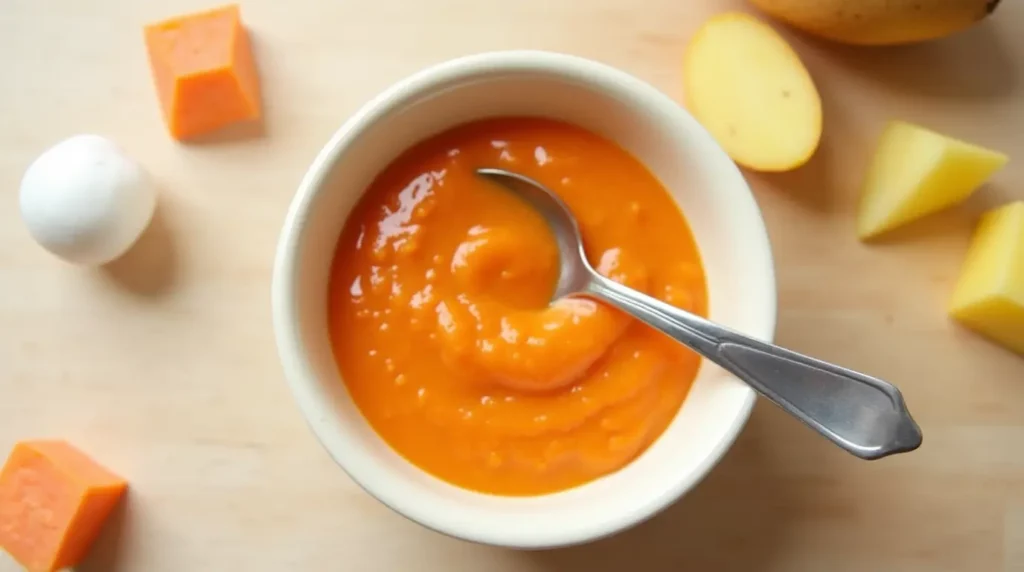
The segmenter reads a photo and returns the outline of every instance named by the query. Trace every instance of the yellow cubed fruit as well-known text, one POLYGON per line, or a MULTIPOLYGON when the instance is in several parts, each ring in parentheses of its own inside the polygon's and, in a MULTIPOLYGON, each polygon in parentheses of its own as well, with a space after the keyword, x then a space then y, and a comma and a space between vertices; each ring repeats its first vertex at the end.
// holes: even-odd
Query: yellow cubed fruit
POLYGON ((949 137, 915 125, 900 121, 893 121, 887 127, 877 147, 864 184, 857 220, 857 234, 863 241, 905 224, 963 201, 1009 160, 1005 154, 949 137))
POLYGON ((988 212, 984 215, 972 241, 962 272, 950 304, 950 314, 964 325, 1018 353, 1024 354, 1024 201, 1018 201, 988 212))

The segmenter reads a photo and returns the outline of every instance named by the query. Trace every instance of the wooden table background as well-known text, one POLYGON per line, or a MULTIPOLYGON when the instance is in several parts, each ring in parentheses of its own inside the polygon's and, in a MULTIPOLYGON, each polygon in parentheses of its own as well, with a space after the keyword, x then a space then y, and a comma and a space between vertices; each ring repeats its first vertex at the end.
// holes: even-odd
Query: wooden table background
MULTIPOLYGON (((1024 194, 1024 2, 1004 2, 993 21, 951 39, 918 47, 873 50, 838 47, 787 32, 816 78, 825 104, 825 137, 815 160, 798 172, 773 177, 748 173, 773 239, 780 290, 779 342, 892 380, 900 385, 925 434, 924 446, 912 454, 866 464, 842 452, 762 402, 733 450, 695 491, 660 516, 619 536, 582 547, 530 554, 457 542, 407 522, 362 492, 334 466, 305 425, 284 383, 273 343, 269 307, 269 278, 277 233, 291 195, 310 160, 344 119, 379 90, 413 71, 448 58, 490 49, 541 48, 583 55, 623 68, 680 99, 683 45, 705 16, 742 4, 725 0, 245 0, 242 5, 262 74, 266 122, 262 138, 243 128, 205 144, 181 146, 165 136, 146 62, 140 28, 146 22, 212 5, 202 0, 0 0, 0 451, 22 438, 66 437, 131 480, 133 490, 82 571, 146 571, 299 570, 493 572, 740 570, 801 571, 1024 570, 1024 360, 952 324, 943 313, 978 211, 1024 194), (18 218, 17 191, 22 171, 43 148, 79 131, 113 137, 151 170, 163 189, 158 217, 137 248, 107 269, 90 271, 67 266, 34 246, 18 218), (910 227, 873 247, 854 239, 853 208, 871 146, 889 117, 912 120, 1010 153, 1012 163, 965 206, 910 227)), ((0 555, 0 571, 16 569, 0 555)))

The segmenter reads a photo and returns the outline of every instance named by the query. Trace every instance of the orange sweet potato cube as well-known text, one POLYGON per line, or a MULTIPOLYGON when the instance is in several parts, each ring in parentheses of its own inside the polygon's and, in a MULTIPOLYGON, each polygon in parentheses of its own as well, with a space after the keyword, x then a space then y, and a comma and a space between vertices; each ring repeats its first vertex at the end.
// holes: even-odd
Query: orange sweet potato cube
POLYGON ((31 572, 48 572, 75 565, 85 556, 107 518, 127 488, 127 483, 64 441, 25 441, 17 444, 0 473, 0 546, 31 572))
POLYGON ((171 135, 178 140, 185 140, 211 132, 236 122, 258 120, 261 115, 260 91, 257 73, 246 30, 241 21, 238 5, 228 5, 207 11, 181 16, 146 26, 144 32, 150 66, 165 122, 171 135))

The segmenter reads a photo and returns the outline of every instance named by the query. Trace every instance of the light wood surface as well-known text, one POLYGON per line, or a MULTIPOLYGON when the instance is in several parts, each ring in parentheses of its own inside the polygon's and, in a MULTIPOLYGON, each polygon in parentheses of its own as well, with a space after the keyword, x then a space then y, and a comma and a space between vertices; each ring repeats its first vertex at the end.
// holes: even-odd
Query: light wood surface
MULTIPOLYGON (((742 5, 728 0, 291 0, 246 0, 241 8, 252 33, 264 90, 266 121, 262 137, 242 128, 204 144, 178 145, 164 134, 140 36, 143 23, 210 5, 202 0, 4 0, 0 5, 0 367, 0 451, 22 438, 65 437, 131 480, 132 492, 82 570, 93 572, 267 570, 555 572, 569 570, 969 571, 1024 570, 1024 361, 949 322, 943 313, 978 211, 1024 193, 1024 2, 1004 2, 993 21, 949 40, 918 47, 874 50, 837 47, 788 33, 818 82, 825 104, 826 135, 814 161, 801 171, 772 177, 748 173, 773 239, 780 290, 779 342, 881 376, 900 384, 925 433, 924 446, 915 453, 867 464, 841 452, 767 404, 759 404, 739 442, 707 480, 676 506, 629 532, 591 545, 539 553, 516 552, 462 543, 425 530, 390 512, 350 482, 317 444, 285 387, 273 342, 269 310, 269 277, 277 233, 293 190, 317 150, 346 117, 386 85, 428 64, 482 50, 530 47, 574 53, 616 65, 680 99, 682 50, 693 30, 708 14, 742 5), (17 189, 24 167, 44 148, 78 131, 111 136, 149 168, 163 189, 158 219, 138 247, 108 269, 89 271, 64 265, 33 244, 17 215, 17 189), (1009 152, 1012 163, 968 204, 897 233, 884 243, 869 248, 855 241, 852 213, 868 153, 886 118, 910 119, 1009 152)), ((16 569, 0 555, 0 571, 16 569)))

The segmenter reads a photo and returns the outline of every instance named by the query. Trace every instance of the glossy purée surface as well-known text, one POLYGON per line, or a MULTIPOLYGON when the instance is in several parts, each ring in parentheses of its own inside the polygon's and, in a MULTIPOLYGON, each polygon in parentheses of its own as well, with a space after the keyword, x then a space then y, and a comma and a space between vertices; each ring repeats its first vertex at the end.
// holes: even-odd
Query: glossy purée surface
POLYGON ((615 309, 588 298, 563 298, 550 303, 560 271, 557 243, 541 217, 514 194, 474 173, 481 166, 502 166, 528 173, 556 189, 579 219, 591 263, 610 278, 702 315, 706 308, 706 287, 697 249, 683 215, 662 186, 636 159, 613 143, 567 123, 529 118, 507 118, 467 124, 423 142, 386 168, 351 215, 339 242, 331 280, 330 321, 334 349, 343 377, 358 407, 389 445, 419 467, 454 484, 483 492, 513 495, 547 493, 578 485, 624 466, 661 434, 680 406, 700 366, 696 355, 615 309))

